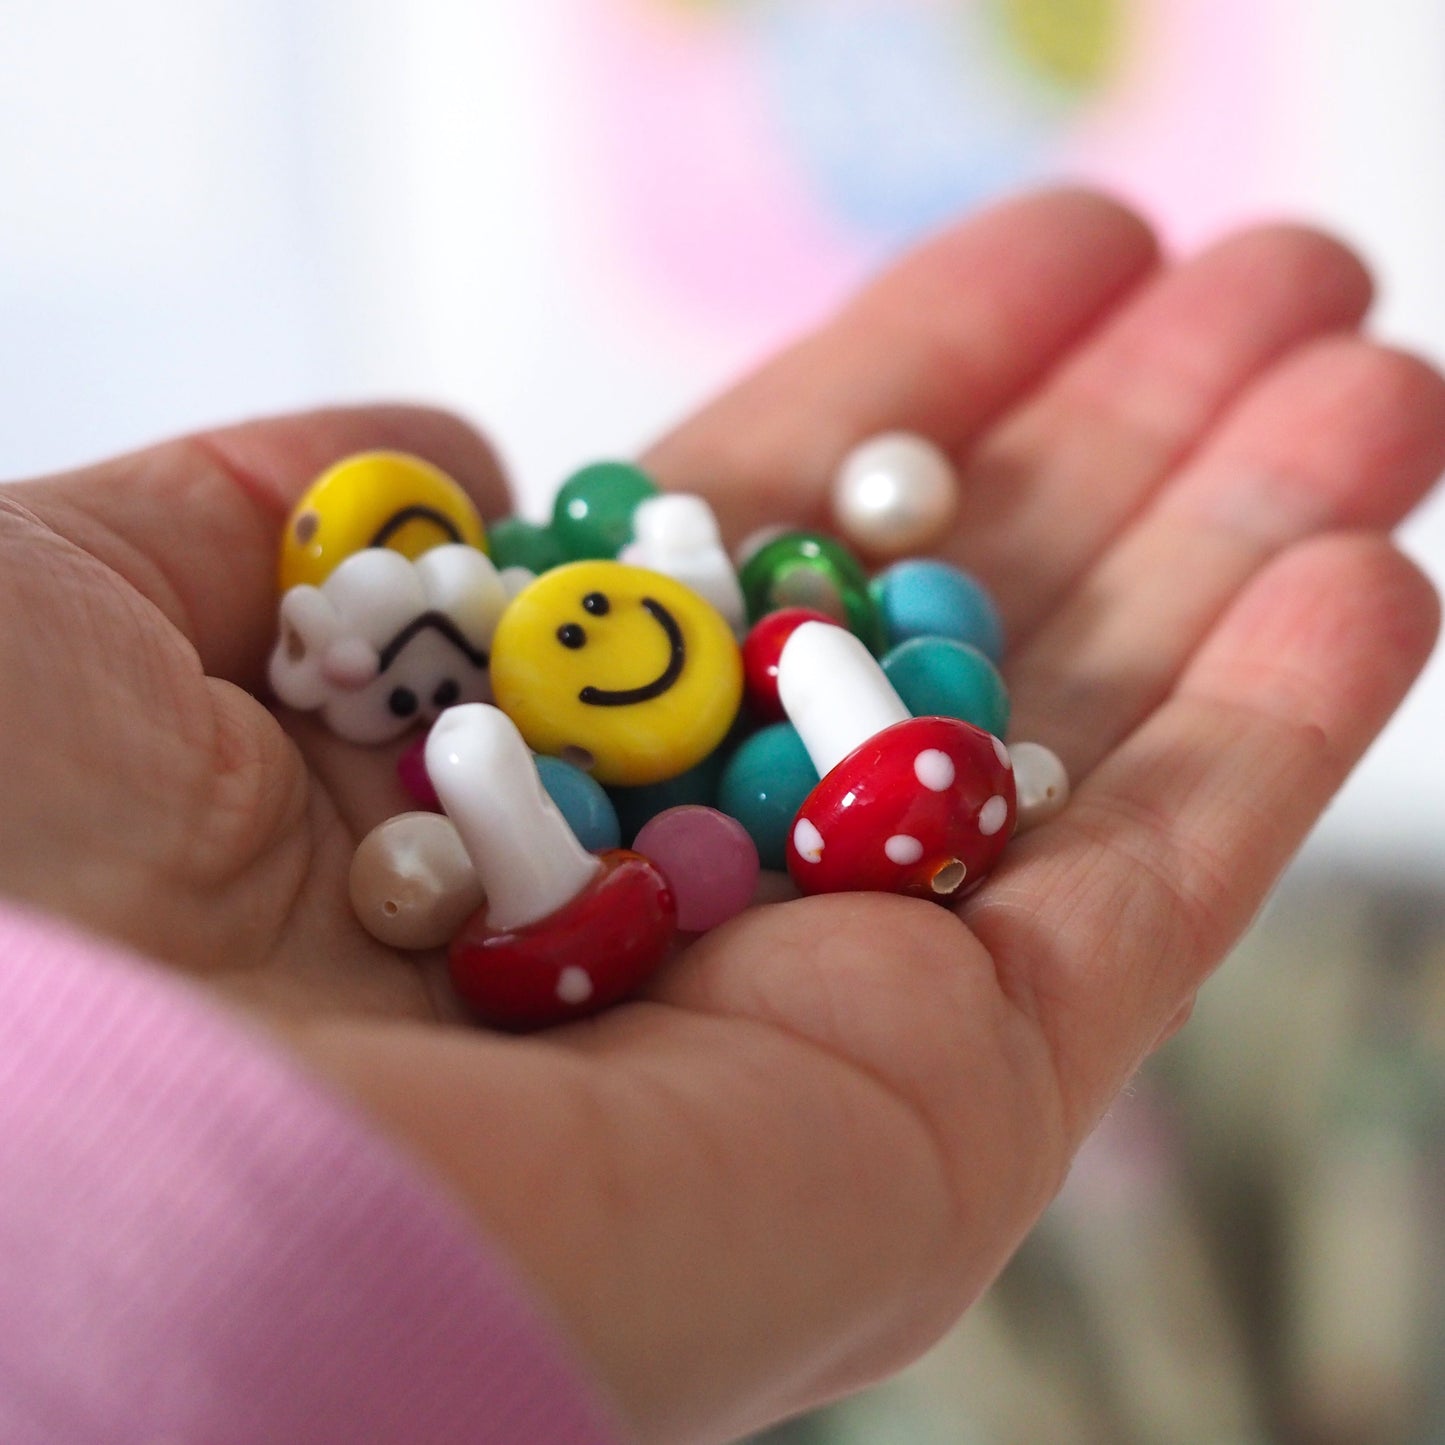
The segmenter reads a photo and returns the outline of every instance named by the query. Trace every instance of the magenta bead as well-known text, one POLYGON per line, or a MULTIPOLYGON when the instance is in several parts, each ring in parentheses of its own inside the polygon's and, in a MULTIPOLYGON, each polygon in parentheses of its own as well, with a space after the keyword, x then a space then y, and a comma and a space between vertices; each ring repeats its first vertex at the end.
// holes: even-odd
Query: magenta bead
POLYGON ((689 804, 670 808, 652 818, 637 835, 632 848, 651 860, 667 879, 676 901, 678 929, 698 934, 720 925, 751 904, 760 874, 757 847, 741 823, 718 810, 701 805, 689 804))
POLYGON ((398 759, 396 769, 398 778, 409 797, 421 808, 436 812, 443 811, 440 800, 425 767, 425 748, 429 730, 412 741, 398 759))

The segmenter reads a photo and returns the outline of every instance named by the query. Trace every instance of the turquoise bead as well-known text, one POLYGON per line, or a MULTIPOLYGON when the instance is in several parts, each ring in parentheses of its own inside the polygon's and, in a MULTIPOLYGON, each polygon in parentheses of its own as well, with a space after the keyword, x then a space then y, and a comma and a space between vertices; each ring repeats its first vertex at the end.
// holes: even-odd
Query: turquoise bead
POLYGON ((798 732, 789 722, 779 722, 762 729, 741 742, 724 767, 717 792, 717 807, 742 823, 756 845, 762 868, 782 871, 786 868, 786 845, 795 817, 819 779, 798 732))
POLYGON ((919 716, 944 716, 966 721, 1002 739, 1006 735, 1010 706, 1007 688, 997 668, 977 646, 947 638, 932 636, 912 638, 887 653, 881 660, 881 668, 911 714, 919 716))
POLYGON ((909 559, 893 565, 873 579, 870 590, 882 616, 889 650, 914 637, 929 636, 944 637, 976 646, 997 665, 1002 660, 1004 645, 1002 622, 992 598, 975 578, 955 566, 931 559, 909 559))
POLYGON ((723 745, 690 769, 656 783, 630 786, 612 786, 607 791, 616 811, 625 845, 630 847, 637 834, 654 817, 671 808, 687 805, 714 806, 726 748, 726 739, 723 745))
POLYGON ((837 540, 820 533, 793 530, 768 541, 748 558, 738 575, 750 626, 771 612, 790 607, 808 607, 822 612, 841 622, 877 656, 887 647, 879 608, 870 594, 866 570, 854 555, 837 540))
POLYGON ((572 765, 550 756, 534 755, 538 773, 543 786, 585 849, 596 852, 620 847, 620 827, 616 811, 604 788, 593 778, 572 765))
POLYGON ((506 517, 492 523, 488 534, 491 559, 498 570, 518 565, 538 575, 562 564, 567 558, 549 528, 518 517, 506 517))
POLYGON ((569 560, 614 560, 620 550, 633 539, 632 517, 639 503, 660 493, 654 481, 638 468, 624 462, 601 462, 584 467, 566 480, 555 498, 550 532, 569 560))

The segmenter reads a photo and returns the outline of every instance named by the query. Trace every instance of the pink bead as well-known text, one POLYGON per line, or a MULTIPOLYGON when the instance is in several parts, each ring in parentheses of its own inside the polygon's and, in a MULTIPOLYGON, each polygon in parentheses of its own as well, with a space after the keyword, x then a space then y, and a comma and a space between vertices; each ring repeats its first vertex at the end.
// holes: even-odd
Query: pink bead
POLYGON ((719 926, 751 904, 760 874, 757 848, 741 822, 715 809, 692 804, 670 808, 652 818, 637 835, 632 848, 652 860, 669 883, 677 904, 678 929, 697 934, 719 926))
POLYGON ((425 762, 425 750, 429 730, 412 741, 398 758, 396 769, 398 778, 409 797, 421 808, 436 812, 443 812, 440 800, 427 772, 425 762))

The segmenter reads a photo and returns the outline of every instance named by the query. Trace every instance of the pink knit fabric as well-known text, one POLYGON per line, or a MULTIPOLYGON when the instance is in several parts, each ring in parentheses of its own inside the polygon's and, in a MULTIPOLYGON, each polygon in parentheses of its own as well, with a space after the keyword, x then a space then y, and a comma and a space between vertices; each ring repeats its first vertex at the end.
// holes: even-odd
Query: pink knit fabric
POLYGON ((156 969, 54 924, 0 908, 0 1440, 7 1445, 342 1445, 441 1445, 603 1445, 618 1438, 606 1411, 538 1306, 447 1195, 267 1042, 156 969))

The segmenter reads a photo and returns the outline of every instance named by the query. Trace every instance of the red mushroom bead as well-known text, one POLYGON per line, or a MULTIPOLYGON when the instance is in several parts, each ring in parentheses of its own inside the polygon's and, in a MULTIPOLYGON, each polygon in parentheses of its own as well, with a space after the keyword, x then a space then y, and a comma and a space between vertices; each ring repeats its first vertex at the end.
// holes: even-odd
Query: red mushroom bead
POLYGON ((426 770, 483 886, 488 902, 464 923, 448 950, 449 973, 458 994, 483 1021, 502 1028, 528 1031, 592 1014, 633 992, 666 960, 677 928, 675 899, 668 881, 648 859, 624 849, 593 856, 582 845, 544 789, 531 754, 513 722, 495 707, 472 703, 447 709, 432 727, 426 746, 426 770))
POLYGON ((886 891, 943 901, 959 898, 983 881, 1014 830, 1016 807, 1014 780, 1003 745, 989 733, 956 719, 928 717, 904 720, 869 739, 832 770, 811 793, 797 816, 787 844, 787 868, 804 894, 854 890, 886 891))
POLYGON ((780 659, 780 694, 822 777, 796 816, 786 847, 787 868, 798 889, 807 894, 854 890, 886 891, 944 902, 954 901, 978 885, 992 868, 1014 830, 1017 812, 1016 785, 1005 744, 987 732, 955 718, 911 718, 875 660, 846 631, 807 624, 792 634, 780 659))
POLYGON ((483 1023, 512 1031, 530 1031, 593 1014, 633 994, 655 971, 667 953, 677 929, 676 906, 669 886, 654 863, 639 854, 619 849, 599 854, 604 869, 593 883, 551 915, 526 927, 499 929, 489 927, 485 905, 464 924, 448 949, 449 974, 456 991, 483 1023))

